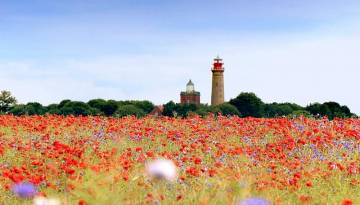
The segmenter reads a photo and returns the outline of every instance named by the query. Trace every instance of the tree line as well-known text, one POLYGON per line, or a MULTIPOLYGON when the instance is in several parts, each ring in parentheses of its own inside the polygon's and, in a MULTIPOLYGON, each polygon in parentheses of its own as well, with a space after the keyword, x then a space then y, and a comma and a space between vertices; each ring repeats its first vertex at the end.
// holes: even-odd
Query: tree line
POLYGON ((297 116, 302 115, 310 117, 310 116, 317 117, 322 117, 326 116, 330 119, 339 118, 344 118, 357 117, 353 112, 352 114, 350 110, 346 105, 341 105, 336 102, 314 103, 309 104, 305 107, 303 107, 294 103, 265 103, 258 97, 253 93, 242 93, 233 99, 228 102, 236 107, 243 117, 253 116, 254 117, 267 117, 290 116, 297 116))
POLYGON ((133 115, 137 117, 142 117, 146 115, 151 112, 154 108, 154 104, 152 102, 144 100, 145 101, 121 101, 98 99, 93 99, 85 103, 80 101, 63 100, 58 104, 52 104, 45 106, 37 102, 30 102, 26 104, 17 104, 16 99, 12 96, 10 92, 6 91, 2 91, 0 94, 0 113, 7 114, 11 114, 19 116, 22 115, 43 115, 47 114, 68 115, 80 116, 95 115, 121 117, 129 115, 133 115))
MULTIPOLYGON (((285 116, 292 117, 303 115, 309 117, 322 117, 326 116, 330 119, 356 117, 347 106, 335 102, 313 103, 303 107, 294 103, 265 103, 253 93, 249 92, 244 92, 229 101, 217 106, 212 106, 205 104, 196 105, 194 104, 182 104, 171 101, 163 105, 162 115, 172 117, 186 117, 190 115, 195 115, 206 116, 211 113, 216 115, 221 114, 226 116, 233 115, 241 117, 259 117, 268 118, 285 116)), ((132 115, 138 117, 142 117, 148 115, 156 107, 153 103, 146 100, 140 101, 132 100, 122 101, 98 99, 94 99, 87 102, 64 100, 57 104, 52 104, 45 106, 37 102, 30 102, 26 104, 17 104, 16 98, 12 96, 9 91, 1 91, 0 96, 0 114, 27 115, 42 115, 49 114, 82 116, 93 115, 120 117, 132 115)))
POLYGON ((312 103, 305 107, 303 107, 294 103, 265 103, 253 93, 249 92, 244 92, 227 102, 216 106, 200 105, 198 106, 190 104, 183 104, 175 103, 171 101, 164 105, 164 110, 163 115, 174 117, 175 116, 180 116, 185 117, 192 114, 197 114, 201 116, 205 116, 210 113, 226 115, 236 115, 242 117, 256 117, 269 118, 286 116, 289 117, 294 117, 302 115, 309 117, 322 117, 326 116, 330 119, 339 118, 343 118, 358 117, 352 113, 349 108, 336 102, 312 103))

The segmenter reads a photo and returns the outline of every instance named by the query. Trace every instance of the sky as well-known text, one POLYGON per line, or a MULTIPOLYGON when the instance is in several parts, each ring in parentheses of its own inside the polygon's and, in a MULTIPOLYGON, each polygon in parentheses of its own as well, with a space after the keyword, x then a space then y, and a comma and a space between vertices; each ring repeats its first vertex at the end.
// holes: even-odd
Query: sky
POLYGON ((0 90, 10 90, 20 103, 39 102, 45 105, 67 99, 86 101, 96 98, 123 100, 149 100, 157 104, 163 104, 171 100, 179 102, 180 92, 184 90, 189 79, 194 82, 196 91, 201 92, 201 103, 210 103, 211 95, 211 66, 213 58, 219 55, 225 60, 225 100, 230 100, 242 92, 253 92, 265 102, 292 102, 304 106, 316 102, 335 101, 348 106, 353 113, 360 114, 359 78, 360 74, 360 1, 356 0, 173 0, 65 0, 58 1, 42 0, 0 0, 0 90))

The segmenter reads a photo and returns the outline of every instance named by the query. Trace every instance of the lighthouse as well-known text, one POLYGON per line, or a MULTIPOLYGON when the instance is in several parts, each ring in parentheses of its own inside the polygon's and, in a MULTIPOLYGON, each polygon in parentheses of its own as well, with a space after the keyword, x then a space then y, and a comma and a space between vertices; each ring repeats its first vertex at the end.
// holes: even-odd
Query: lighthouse
POLYGON ((211 105, 218 105, 224 103, 224 70, 223 63, 222 59, 218 56, 214 59, 212 70, 211 68, 212 74, 212 90, 211 101, 211 105))

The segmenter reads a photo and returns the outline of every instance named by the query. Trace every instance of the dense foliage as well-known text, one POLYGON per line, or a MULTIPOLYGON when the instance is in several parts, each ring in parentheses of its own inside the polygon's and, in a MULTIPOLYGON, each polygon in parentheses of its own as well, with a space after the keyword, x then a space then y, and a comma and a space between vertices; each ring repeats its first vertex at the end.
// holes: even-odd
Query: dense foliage
POLYGON ((263 109, 264 109, 264 105, 263 101, 259 98, 253 93, 242 93, 237 97, 235 98, 230 100, 230 104, 234 105, 239 111, 242 115, 242 116, 247 117, 251 116, 256 117, 262 117, 264 112, 263 109))
POLYGON ((64 100, 57 104, 51 104, 47 106, 44 106, 39 103, 33 102, 25 104, 14 105, 7 113, 18 116, 23 115, 35 115, 54 114, 63 115, 86 116, 91 115, 112 116, 121 117, 129 115, 134 115, 140 117, 144 116, 150 112, 155 107, 152 103, 148 101, 118 101, 112 100, 94 99, 86 103, 78 101, 64 100))
MULTIPOLYGON (((245 200, 266 201, 272 204, 284 205, 289 204, 360 204, 360 119, 335 119, 331 121, 325 118, 319 119, 301 117, 297 118, 246 118, 217 116, 209 115, 203 118, 196 116, 185 118, 151 117, 136 118, 132 117, 115 118, 98 116, 62 116, 58 115, 36 116, 25 116, 1 115, 0 120, 0 203, 14 205, 31 204, 31 195, 37 190, 39 195, 45 195, 50 198, 56 198, 63 204, 95 205, 142 204, 197 204, 220 205, 225 204, 236 205, 245 200), (173 162, 177 168, 177 178, 170 182, 151 177, 146 171, 146 164, 162 157, 173 162)), ((81 109, 84 105, 75 102, 81 109)))
POLYGON ((322 104, 318 103, 313 104, 303 107, 294 103, 265 103, 253 93, 242 93, 227 103, 216 106, 200 105, 174 103, 172 100, 164 105, 164 115, 172 117, 177 116, 186 117, 190 114, 194 114, 195 113, 201 116, 205 116, 211 113, 216 114, 220 113, 223 115, 234 115, 244 117, 258 117, 269 118, 286 116, 290 117, 303 116, 311 117, 311 116, 320 118, 326 116, 330 119, 339 118, 345 118, 356 117, 356 115, 350 112, 350 109, 346 106, 342 106, 335 102, 326 102, 322 104))
POLYGON ((235 106, 239 110, 240 114, 244 117, 252 116, 253 117, 268 117, 291 116, 297 116, 302 115, 307 116, 322 117, 326 116, 330 119, 339 118, 343 118, 356 117, 356 115, 350 112, 350 109, 346 106, 340 106, 340 104, 335 102, 326 102, 322 104, 319 103, 311 104, 305 107, 292 103, 273 103, 267 104, 265 103, 253 93, 242 93, 233 99, 231 99, 229 103, 235 106))
MULTIPOLYGON (((270 118, 283 116, 294 117, 302 115, 309 117, 322 117, 326 116, 330 119, 339 118, 345 118, 356 117, 347 106, 343 106, 336 102, 314 103, 305 107, 292 103, 265 103, 253 93, 245 93, 240 94, 235 98, 223 104, 215 106, 210 106, 206 104, 194 105, 196 104, 182 104, 171 101, 164 105, 163 115, 171 117, 185 117, 196 114, 204 117, 211 113, 216 115, 221 114, 227 116, 256 117, 270 118)), ((0 114, 27 115, 35 115, 54 114, 63 115, 86 116, 90 115, 95 116, 97 115, 119 117, 133 115, 138 117, 142 117, 150 113, 155 107, 153 103, 149 101, 121 101, 98 99, 93 99, 86 103, 78 101, 64 100, 57 104, 52 104, 44 106, 36 102, 32 102, 25 104, 16 104, 16 99, 7 91, 2 91, 0 98, 0 114)))

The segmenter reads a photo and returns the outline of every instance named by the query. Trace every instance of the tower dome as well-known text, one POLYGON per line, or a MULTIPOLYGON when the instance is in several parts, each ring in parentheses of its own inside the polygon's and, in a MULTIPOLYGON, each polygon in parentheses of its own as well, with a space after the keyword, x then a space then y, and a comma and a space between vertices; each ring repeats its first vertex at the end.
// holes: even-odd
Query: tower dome
POLYGON ((186 86, 186 91, 187 93, 191 93, 195 91, 193 82, 190 80, 189 81, 186 86))

